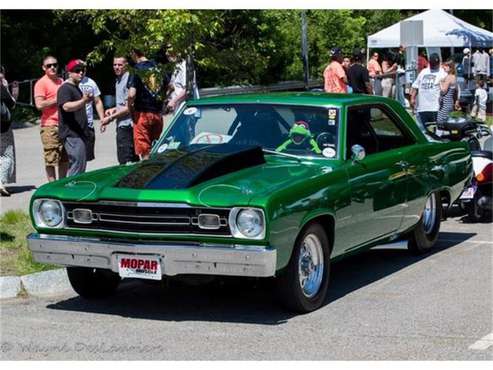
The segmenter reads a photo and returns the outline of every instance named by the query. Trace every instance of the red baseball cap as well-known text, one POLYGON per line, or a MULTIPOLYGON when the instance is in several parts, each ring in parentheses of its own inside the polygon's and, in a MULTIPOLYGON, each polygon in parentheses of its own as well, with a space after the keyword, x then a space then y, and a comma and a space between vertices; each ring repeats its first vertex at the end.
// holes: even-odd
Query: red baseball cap
POLYGON ((77 59, 73 59, 69 61, 66 67, 66 69, 68 72, 72 72, 76 67, 85 67, 86 65, 83 60, 77 59))

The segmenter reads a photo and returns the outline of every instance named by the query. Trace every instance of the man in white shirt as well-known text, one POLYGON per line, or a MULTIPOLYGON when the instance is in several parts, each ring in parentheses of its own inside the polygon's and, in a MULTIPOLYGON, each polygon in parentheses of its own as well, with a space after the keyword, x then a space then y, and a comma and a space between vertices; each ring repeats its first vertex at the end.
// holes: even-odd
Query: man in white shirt
POLYGON ((94 99, 92 102, 88 102, 85 107, 88 122, 88 126, 90 129, 93 137, 89 139, 87 152, 88 156, 87 161, 93 160, 94 158, 95 132, 94 134, 94 117, 93 102, 100 120, 103 120, 104 116, 104 108, 102 100, 100 96, 101 94, 100 90, 96 82, 87 76, 85 67, 84 67, 82 78, 79 84, 79 87, 83 94, 92 95, 94 99))
POLYGON ((169 123, 175 112, 186 98, 186 61, 180 58, 174 50, 170 46, 165 53, 169 62, 175 64, 174 70, 170 80, 168 96, 168 102, 166 106, 165 113, 163 116, 163 124, 165 128, 169 123))
POLYGON ((417 115, 416 115, 418 126, 424 131, 426 122, 437 122, 437 113, 439 109, 440 85, 440 81, 447 76, 446 72, 440 67, 440 59, 438 54, 434 53, 430 55, 429 66, 421 71, 412 85, 411 94, 411 106, 416 109, 417 115), (418 95, 417 104, 416 103, 416 98, 418 95))

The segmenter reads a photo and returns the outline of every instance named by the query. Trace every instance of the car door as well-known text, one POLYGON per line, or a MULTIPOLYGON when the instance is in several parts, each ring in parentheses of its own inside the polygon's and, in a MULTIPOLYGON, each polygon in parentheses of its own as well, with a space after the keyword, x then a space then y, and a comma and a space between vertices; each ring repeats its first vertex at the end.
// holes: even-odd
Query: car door
POLYGON ((351 222, 347 223, 347 235, 346 251, 383 237, 391 235, 399 228, 405 211, 406 201, 406 179, 407 171, 401 148, 409 145, 409 140, 399 127, 384 105, 362 105, 348 107, 347 112, 346 139, 346 165, 351 195, 351 202, 348 209, 351 222), (366 157, 360 161, 352 161, 351 156, 351 147, 356 144, 360 145, 366 150, 366 157))

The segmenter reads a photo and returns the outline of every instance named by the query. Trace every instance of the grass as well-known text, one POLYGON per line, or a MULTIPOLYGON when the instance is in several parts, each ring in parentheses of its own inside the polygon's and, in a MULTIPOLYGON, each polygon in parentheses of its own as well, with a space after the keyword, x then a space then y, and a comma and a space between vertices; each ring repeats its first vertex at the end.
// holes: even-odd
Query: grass
POLYGON ((14 275, 18 276, 57 268, 57 266, 37 263, 33 260, 32 255, 27 246, 27 242, 26 238, 28 234, 34 231, 29 217, 25 212, 18 210, 12 210, 6 212, 0 217, 0 276, 5 276, 14 275))

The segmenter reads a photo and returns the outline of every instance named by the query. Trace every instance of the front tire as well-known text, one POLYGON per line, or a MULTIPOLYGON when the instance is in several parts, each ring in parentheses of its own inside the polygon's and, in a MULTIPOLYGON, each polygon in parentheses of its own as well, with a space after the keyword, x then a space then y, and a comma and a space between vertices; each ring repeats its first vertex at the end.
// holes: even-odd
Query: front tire
POLYGON ((82 297, 88 299, 99 299, 108 297, 116 290, 121 280, 119 275, 109 270, 83 267, 67 267, 67 272, 69 280, 74 290, 82 297))
POLYGON ((329 283, 330 263, 330 250, 328 236, 320 224, 312 224, 302 231, 297 240, 291 256, 290 262, 285 270, 276 280, 278 296, 281 302, 288 310, 300 313, 307 313, 315 310, 321 307, 326 298, 329 283))
POLYGON ((438 238, 442 213, 442 207, 439 203, 440 197, 438 193, 433 193, 428 196, 421 218, 418 223, 411 232, 408 243, 408 249, 414 254, 423 254, 429 252, 436 242, 438 238))

